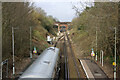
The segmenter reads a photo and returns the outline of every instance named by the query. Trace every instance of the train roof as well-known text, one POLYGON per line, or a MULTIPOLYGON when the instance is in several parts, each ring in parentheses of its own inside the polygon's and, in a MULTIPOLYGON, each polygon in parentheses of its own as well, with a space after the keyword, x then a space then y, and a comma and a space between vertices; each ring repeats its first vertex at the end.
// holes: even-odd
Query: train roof
POLYGON ((46 49, 41 53, 41 54, 33 63, 22 75, 22 76, 19 77, 22 78, 52 78, 52 74, 54 69, 54 67, 56 63, 56 61, 58 57, 59 49, 55 47, 50 47, 46 49))

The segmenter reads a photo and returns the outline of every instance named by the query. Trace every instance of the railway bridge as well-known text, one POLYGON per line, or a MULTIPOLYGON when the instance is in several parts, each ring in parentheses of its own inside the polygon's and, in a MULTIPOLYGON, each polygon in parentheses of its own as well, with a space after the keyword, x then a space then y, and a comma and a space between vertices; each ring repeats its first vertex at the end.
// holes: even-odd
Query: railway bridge
POLYGON ((56 25, 57 27, 58 32, 64 32, 68 30, 69 26, 70 24, 71 26, 71 22, 58 22, 54 23, 55 27, 56 25))

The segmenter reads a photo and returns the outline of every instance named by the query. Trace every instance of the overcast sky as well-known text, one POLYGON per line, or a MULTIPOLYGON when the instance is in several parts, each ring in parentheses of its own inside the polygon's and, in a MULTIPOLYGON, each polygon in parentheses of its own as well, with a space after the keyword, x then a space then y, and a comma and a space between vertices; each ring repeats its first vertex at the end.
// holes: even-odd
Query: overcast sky
POLYGON ((51 15, 59 20, 59 21, 64 22, 71 22, 74 17, 76 17, 76 13, 74 9, 72 9, 73 7, 73 5, 79 6, 79 9, 81 7, 78 1, 77 3, 77 0, 75 0, 76 2, 67 1, 67 0, 66 1, 64 0, 65 1, 54 0, 50 2, 49 1, 49 0, 47 1, 49 2, 43 2, 45 1, 41 2, 43 1, 39 2, 36 2, 33 4, 37 7, 41 7, 47 14, 47 15, 51 15))

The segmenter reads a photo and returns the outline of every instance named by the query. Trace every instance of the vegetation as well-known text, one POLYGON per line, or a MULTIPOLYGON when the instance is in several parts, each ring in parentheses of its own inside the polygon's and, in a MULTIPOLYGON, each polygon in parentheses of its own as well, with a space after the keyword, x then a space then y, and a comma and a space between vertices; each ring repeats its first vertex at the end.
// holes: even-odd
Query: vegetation
POLYGON ((114 60, 114 54, 115 50, 114 46, 115 42, 115 31, 114 27, 118 28, 117 29, 117 63, 119 67, 120 65, 119 66, 120 60, 120 51, 119 47, 120 43, 120 37, 119 35, 120 31, 119 27, 120 28, 118 20, 119 15, 118 13, 119 7, 118 7, 120 4, 113 2, 97 2, 93 4, 95 5, 93 6, 88 8, 88 7, 81 13, 77 10, 80 10, 76 7, 74 7, 74 8, 78 14, 78 17, 74 18, 72 22, 72 23, 74 26, 73 33, 75 33, 75 37, 73 38, 74 42, 80 45, 85 54, 90 54, 91 48, 94 48, 94 51, 96 51, 96 30, 97 32, 97 47, 98 57, 100 53, 100 50, 104 50, 105 62, 109 62, 111 65, 114 60), (77 42, 78 41, 80 42, 77 42))
MULTIPOLYGON (((56 33, 53 28, 53 25, 56 19, 55 19, 51 16, 47 16, 45 12, 40 8, 33 7, 33 4, 32 4, 28 2, 4 2, 6 3, 2 3, 2 54, 2 61, 6 60, 4 59, 9 59, 9 77, 11 73, 12 75, 12 57, 13 53, 12 46, 12 26, 14 29, 14 34, 15 48, 15 66, 19 65, 20 64, 16 64, 21 62, 21 66, 23 62, 29 58, 30 44, 30 26, 32 29, 32 33, 31 31, 32 37, 32 51, 35 45, 36 49, 37 47, 37 52, 40 54, 44 49, 50 46, 47 42, 46 39, 46 34, 52 35, 56 35, 56 33)), ((5 69, 3 69, 3 73, 5 73, 5 69)), ((5 75, 6 74, 2 75, 5 76, 5 75)), ((18 68, 17 66, 16 68, 18 68)))

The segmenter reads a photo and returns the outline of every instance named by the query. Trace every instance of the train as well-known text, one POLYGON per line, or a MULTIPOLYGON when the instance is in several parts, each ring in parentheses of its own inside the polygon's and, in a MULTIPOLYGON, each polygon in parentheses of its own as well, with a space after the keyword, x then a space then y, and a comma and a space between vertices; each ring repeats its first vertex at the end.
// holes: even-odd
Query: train
POLYGON ((19 78, 18 80, 41 80, 45 79, 48 80, 52 80, 56 78, 56 77, 59 73, 60 69, 59 64, 59 48, 55 47, 50 47, 46 49, 45 49, 38 57, 25 71, 24 73, 23 71, 23 73, 19 78))

